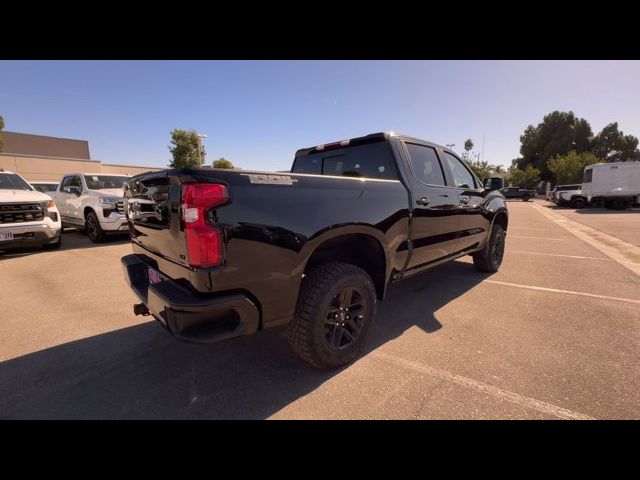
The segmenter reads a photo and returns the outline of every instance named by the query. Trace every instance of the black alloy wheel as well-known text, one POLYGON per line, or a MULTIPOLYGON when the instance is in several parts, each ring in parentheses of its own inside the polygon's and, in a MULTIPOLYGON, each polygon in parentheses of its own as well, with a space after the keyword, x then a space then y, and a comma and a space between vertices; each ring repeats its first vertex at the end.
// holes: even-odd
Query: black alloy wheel
POLYGON ((354 286, 346 286, 342 291, 334 296, 325 316, 325 339, 329 347, 334 349, 341 350, 347 348, 357 341, 362 331, 365 321, 365 316, 364 297, 354 286))

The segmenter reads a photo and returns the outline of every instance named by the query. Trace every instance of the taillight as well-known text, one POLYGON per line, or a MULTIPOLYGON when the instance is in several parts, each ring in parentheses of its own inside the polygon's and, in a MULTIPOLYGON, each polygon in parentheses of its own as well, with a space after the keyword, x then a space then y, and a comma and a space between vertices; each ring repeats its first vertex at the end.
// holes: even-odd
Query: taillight
POLYGON ((222 232, 208 221, 208 209, 224 204, 228 201, 228 191, 224 185, 216 184, 184 184, 182 194, 182 218, 187 246, 188 261, 191 266, 198 267, 211 267, 221 264, 223 257, 223 245, 222 232))

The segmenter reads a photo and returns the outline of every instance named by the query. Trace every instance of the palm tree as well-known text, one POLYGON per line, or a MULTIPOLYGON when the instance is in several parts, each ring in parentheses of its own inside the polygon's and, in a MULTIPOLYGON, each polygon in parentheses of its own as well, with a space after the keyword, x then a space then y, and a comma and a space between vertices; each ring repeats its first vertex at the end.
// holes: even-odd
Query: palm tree
POLYGON ((470 156, 470 153, 474 145, 473 141, 471 139, 467 139, 464 143, 464 149, 466 152, 466 158, 470 163, 472 160, 470 156))

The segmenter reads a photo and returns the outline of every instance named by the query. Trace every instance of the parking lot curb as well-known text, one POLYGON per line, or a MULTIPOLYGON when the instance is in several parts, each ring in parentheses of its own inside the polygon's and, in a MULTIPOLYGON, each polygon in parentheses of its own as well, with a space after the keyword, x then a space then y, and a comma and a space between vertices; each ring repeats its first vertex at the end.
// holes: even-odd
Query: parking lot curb
POLYGON ((532 207, 559 226, 563 228, 577 237, 581 240, 595 248, 610 258, 634 273, 640 277, 640 248, 632 244, 581 223, 577 222, 532 202, 532 207))

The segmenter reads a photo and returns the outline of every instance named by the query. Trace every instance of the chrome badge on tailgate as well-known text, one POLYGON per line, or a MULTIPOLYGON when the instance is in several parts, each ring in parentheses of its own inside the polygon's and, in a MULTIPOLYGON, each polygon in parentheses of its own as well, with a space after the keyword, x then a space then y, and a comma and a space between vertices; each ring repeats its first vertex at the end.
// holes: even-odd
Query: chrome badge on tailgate
POLYGON ((284 185, 293 185, 293 183, 299 181, 296 179, 292 179, 291 176, 285 175, 263 174, 240 174, 248 177, 251 184, 261 184, 284 185))

